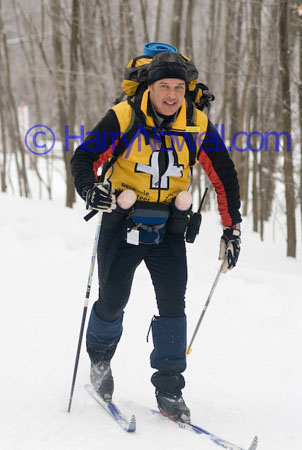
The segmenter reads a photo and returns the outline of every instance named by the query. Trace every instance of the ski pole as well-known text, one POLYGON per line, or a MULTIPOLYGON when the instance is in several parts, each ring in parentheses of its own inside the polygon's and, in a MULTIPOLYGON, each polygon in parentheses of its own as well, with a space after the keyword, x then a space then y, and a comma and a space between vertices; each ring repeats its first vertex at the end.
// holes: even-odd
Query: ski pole
POLYGON ((225 261, 226 256, 225 256, 220 266, 214 282, 203 309, 192 336, 189 346, 187 348, 186 355, 190 354, 192 350, 192 345, 194 340, 196 336, 202 320, 205 314, 213 294, 218 282, 221 272, 222 267, 225 261))
POLYGON ((102 214, 100 211, 99 214, 95 236, 92 255, 90 265, 88 281, 87 285, 84 305, 81 323, 77 349, 72 380, 71 390, 70 395, 68 409, 67 411, 70 412, 71 408, 74 390, 76 379, 79 361, 82 342, 83 335, 87 312, 89 300, 92 281, 93 274, 95 263, 100 232, 102 220, 102 214))
POLYGON ((206 196, 208 191, 208 187, 206 187, 205 191, 202 198, 201 202, 198 209, 197 213, 200 213, 201 210, 206 196))

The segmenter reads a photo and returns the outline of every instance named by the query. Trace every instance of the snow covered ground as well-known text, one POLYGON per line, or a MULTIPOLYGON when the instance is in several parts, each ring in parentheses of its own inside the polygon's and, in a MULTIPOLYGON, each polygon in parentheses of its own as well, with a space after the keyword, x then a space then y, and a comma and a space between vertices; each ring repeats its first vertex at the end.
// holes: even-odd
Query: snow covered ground
MULTIPOLYGON (((137 433, 128 435, 117 426, 85 391, 83 385, 89 381, 89 362, 83 346, 71 415, 66 412, 95 228, 95 219, 86 224, 82 218, 85 209, 79 203, 73 211, 53 202, 21 199, 0 193, 1 214, 0 219, 1 279, 0 287, 1 309, 0 341, 1 353, 0 388, 0 449, 7 450, 97 450, 104 448, 116 448, 136 450, 198 449, 211 450, 220 448, 205 438, 180 429, 160 417, 151 415, 146 407, 156 407, 153 388, 149 380, 152 373, 148 362, 153 343, 146 343, 146 336, 152 315, 156 313, 154 294, 144 265, 137 270, 130 302, 126 310, 123 336, 112 365, 115 378, 115 400, 126 414, 136 413, 137 433)), ((259 450, 302 450, 302 361, 302 262, 300 241, 297 260, 285 258, 285 242, 280 229, 275 230, 275 242, 268 237, 263 244, 251 230, 249 222, 244 222, 242 250, 237 268, 221 278, 188 359, 184 397, 191 410, 193 422, 247 449, 255 433, 259 436, 259 450)), ((187 312, 190 338, 219 267, 217 258, 220 227, 218 214, 204 213, 201 233, 195 245, 188 245, 189 280, 187 294, 187 312)), ((95 277, 89 307, 97 297, 97 285, 95 277)), ((272 225, 268 225, 267 235, 272 234, 272 225)))

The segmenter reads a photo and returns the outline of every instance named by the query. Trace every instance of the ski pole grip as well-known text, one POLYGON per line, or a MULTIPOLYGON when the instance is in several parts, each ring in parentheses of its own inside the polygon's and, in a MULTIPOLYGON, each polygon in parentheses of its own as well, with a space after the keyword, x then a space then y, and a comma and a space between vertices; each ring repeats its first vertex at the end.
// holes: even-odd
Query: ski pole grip
POLYGON ((94 210, 90 211, 85 217, 84 215, 84 220, 87 222, 88 221, 93 217, 100 211, 98 210, 94 210))

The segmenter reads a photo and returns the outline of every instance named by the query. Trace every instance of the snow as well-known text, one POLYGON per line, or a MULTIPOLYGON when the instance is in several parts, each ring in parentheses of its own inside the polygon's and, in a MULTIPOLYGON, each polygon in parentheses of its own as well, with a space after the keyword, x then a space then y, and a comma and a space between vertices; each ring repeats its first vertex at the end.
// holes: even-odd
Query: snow
MULTIPOLYGON (((177 428, 174 424, 150 413, 146 407, 156 407, 153 387, 150 382, 149 356, 153 342, 146 343, 146 335, 152 316, 157 313, 152 285, 145 267, 141 265, 137 271, 130 301, 126 309, 123 336, 112 364, 115 381, 115 401, 128 416, 135 412, 137 419, 137 433, 129 435, 122 431, 82 387, 89 381, 89 361, 83 345, 71 414, 66 413, 96 223, 95 219, 86 224, 82 218, 85 212, 82 204, 78 203, 72 211, 54 202, 24 199, 0 193, 1 214, 0 219, 1 277, 1 319, 0 336, 1 358, 0 385, 1 392, 0 415, 1 425, 0 448, 4 450, 97 450, 102 448, 141 449, 193 449, 214 450, 217 446, 203 437, 177 428)), ((261 243, 258 235, 252 232, 250 222, 243 224, 243 243, 238 267, 221 277, 188 358, 184 397, 191 410, 193 422, 247 449, 256 433, 259 437, 259 450, 300 450, 302 446, 301 424, 302 410, 302 338, 301 304, 302 281, 302 262, 300 244, 297 259, 286 258, 284 238, 280 229, 273 229, 269 223, 266 241, 261 243)), ((190 339, 219 267, 217 259, 220 226, 217 212, 204 213, 201 233, 196 243, 188 246, 189 281, 187 295, 188 334, 190 339)), ((90 308, 97 297, 97 281, 94 277, 90 308)))

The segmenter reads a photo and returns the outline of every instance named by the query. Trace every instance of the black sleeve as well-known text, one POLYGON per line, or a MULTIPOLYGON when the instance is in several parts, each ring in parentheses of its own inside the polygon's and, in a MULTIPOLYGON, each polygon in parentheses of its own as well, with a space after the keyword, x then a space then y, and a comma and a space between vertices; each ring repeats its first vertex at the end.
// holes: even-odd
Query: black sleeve
POLYGON ((240 194, 237 173, 225 145, 216 129, 212 123, 208 120, 208 127, 198 155, 198 160, 207 174, 217 194, 218 207, 222 220, 223 226, 229 226, 238 223, 242 221, 239 210, 240 206, 240 194))
POLYGON ((116 141, 119 137, 120 133, 120 126, 118 120, 114 111, 111 108, 107 113, 95 127, 92 132, 89 132, 84 142, 76 149, 71 161, 71 172, 74 179, 75 187, 81 197, 83 187, 93 185, 97 180, 97 169, 105 162, 106 162, 114 150, 116 145, 116 141))

